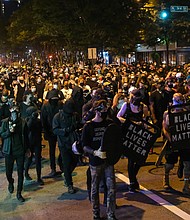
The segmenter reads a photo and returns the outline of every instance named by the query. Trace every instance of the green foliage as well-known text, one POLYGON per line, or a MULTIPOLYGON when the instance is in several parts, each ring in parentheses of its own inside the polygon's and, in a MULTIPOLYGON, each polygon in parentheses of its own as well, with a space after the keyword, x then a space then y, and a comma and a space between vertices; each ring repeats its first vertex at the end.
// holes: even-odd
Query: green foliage
POLYGON ((110 2, 109 0, 55 0, 57 1, 51 0, 32 0, 13 15, 10 21, 10 24, 7 29, 9 34, 9 40, 14 45, 32 45, 39 48, 45 45, 48 50, 63 47, 71 51, 83 50, 87 50, 88 47, 109 48, 111 52, 125 55, 129 50, 134 50, 136 42, 140 40, 139 31, 145 27, 147 22, 150 23, 150 13, 141 9, 141 7, 147 2, 142 0, 140 5, 137 0, 114 0, 110 2))

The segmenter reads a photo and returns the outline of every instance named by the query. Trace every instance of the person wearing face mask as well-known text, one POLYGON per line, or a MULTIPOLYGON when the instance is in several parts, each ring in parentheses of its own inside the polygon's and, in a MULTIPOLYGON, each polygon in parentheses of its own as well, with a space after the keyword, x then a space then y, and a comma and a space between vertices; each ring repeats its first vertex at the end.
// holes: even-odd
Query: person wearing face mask
POLYGON ((6 176, 9 184, 8 185, 8 190, 11 195, 14 191, 14 181, 13 176, 12 178, 13 172, 14 163, 16 160, 17 168, 18 180, 17 191, 17 195, 16 193, 17 198, 20 202, 24 202, 25 200, 22 195, 23 185, 24 175, 23 177, 24 167, 24 163, 25 155, 30 156, 29 144, 28 137, 28 129, 25 120, 20 117, 19 107, 13 103, 14 104, 10 106, 10 117, 7 118, 2 121, 2 124, 0 130, 0 134, 3 140, 3 152, 5 156, 5 160, 6 176))
MULTIPOLYGON (((164 166, 164 173, 163 186, 165 190, 169 191, 173 191, 173 189, 170 185, 169 176, 170 172, 174 167, 175 163, 179 162, 178 161, 179 156, 181 161, 183 165, 183 170, 182 172, 184 176, 184 184, 183 188, 182 193, 186 195, 190 195, 189 181, 190 179, 190 159, 189 154, 190 156, 190 150, 186 148, 183 148, 183 146, 179 146, 178 150, 172 148, 171 142, 170 123, 168 110, 164 112, 163 121, 163 132, 165 136, 168 141, 165 158, 166 162, 164 166)), ((175 93, 173 96, 173 101, 174 102, 171 104, 175 106, 172 112, 174 113, 178 113, 182 112, 187 111, 187 107, 186 109, 182 104, 184 104, 184 98, 182 94, 180 93, 175 93)))
POLYGON ((9 94, 8 90, 4 89, 6 90, 3 90, 2 95, 0 99, 0 121, 5 118, 9 117, 10 116, 9 105, 9 94))
POLYGON ((172 105, 172 102, 173 96, 175 92, 173 88, 173 83, 171 79, 167 79, 165 88, 165 92, 168 94, 169 104, 170 105, 172 105))
POLYGON ((18 83, 14 88, 14 96, 17 103, 21 103, 23 100, 23 96, 26 89, 26 84, 24 80, 24 77, 22 76, 19 77, 19 81, 18 83))
POLYGON ((90 88, 97 87, 98 87, 98 84, 96 76, 93 72, 90 78, 89 76, 86 81, 86 85, 90 86, 90 88))
POLYGON ((72 151, 72 143, 73 145, 72 138, 72 132, 76 129, 78 124, 77 115, 75 111, 75 104, 71 97, 63 104, 63 108, 53 117, 52 127, 53 129, 53 133, 57 136, 58 142, 58 146, 61 153, 62 160, 63 164, 63 168, 65 181, 65 184, 68 188, 68 193, 73 194, 77 191, 75 189, 73 186, 72 173, 76 166, 78 161, 77 158, 72 151))
POLYGON ((61 90, 64 96, 65 100, 69 100, 67 99, 71 98, 72 90, 73 89, 69 88, 69 84, 68 80, 65 80, 63 84, 63 88, 61 90))
POLYGON ((19 107, 20 105, 20 110, 21 116, 22 118, 26 118, 27 116, 27 115, 26 111, 28 107, 33 106, 37 108, 37 106, 33 101, 33 95, 31 91, 32 90, 26 90, 23 95, 23 100, 20 104, 19 107))
POLYGON ((37 90, 37 88, 35 84, 31 84, 30 90, 31 92, 33 97, 32 98, 32 102, 34 102, 38 108, 39 109, 41 109, 42 104, 42 100, 39 96, 37 90))
POLYGON ((86 103, 90 100, 91 96, 90 98, 91 89, 89 85, 86 85, 86 80, 82 78, 79 78, 78 83, 79 87, 82 88, 83 92, 84 103, 86 103))
POLYGON ((43 96, 45 85, 45 80, 43 80, 41 76, 37 76, 35 85, 36 87, 36 93, 37 91, 39 101, 42 102, 43 98, 43 96))
MULTIPOLYGON (((123 124, 127 122, 129 120, 135 121, 137 123, 141 121, 141 119, 146 119, 146 118, 148 115, 148 110, 147 106, 142 103, 142 97, 140 92, 138 89, 134 89, 131 93, 130 95, 129 102, 125 102, 122 106, 120 110, 117 115, 117 117, 120 121, 123 124)), ((129 191, 134 192, 136 192, 136 190, 139 190, 139 184, 137 180, 137 175, 139 171, 140 167, 141 166, 130 158, 128 158, 128 174, 130 182, 129 189, 129 191)))
POLYGON ((104 174, 105 181, 107 188, 107 220, 116 220, 115 213, 116 200, 115 193, 115 182, 114 165, 107 164, 106 156, 106 152, 101 150, 101 142, 104 132, 110 123, 111 124, 114 121, 107 119, 107 104, 105 100, 101 100, 93 102, 93 108, 95 115, 93 119, 85 124, 83 129, 82 136, 82 140, 84 152, 88 153, 89 159, 91 179, 91 200, 93 212, 93 220, 100 220, 100 211, 99 196, 99 192, 100 180, 104 174))
MULTIPOLYGON (((9 94, 8 90, 4 89, 2 93, 2 95, 0 99, 0 126, 1 124, 3 119, 4 119, 10 116, 9 105, 9 94)), ((0 158, 4 156, 1 156, 2 149, 2 145, 0 145, 0 158)), ((1 140, 1 136, 0 138, 1 140)))
POLYGON ((83 91, 81 87, 77 85, 76 84, 73 88, 71 96, 75 103, 75 108, 77 113, 78 113, 80 120, 82 120, 82 108, 84 104, 83 91))
POLYGON ((39 113, 37 108, 33 106, 31 106, 26 109, 27 118, 26 116, 26 121, 28 128, 28 135, 31 153, 31 156, 25 160, 25 176, 27 180, 32 180, 32 179, 29 174, 29 170, 31 163, 32 165, 32 159, 34 155, 35 157, 35 161, 37 177, 37 183, 41 185, 44 185, 44 183, 41 177, 41 161, 42 143, 41 145, 42 139, 42 126, 41 121, 38 117, 39 113))
MULTIPOLYGON (((51 172, 47 175, 47 179, 48 177, 50 178, 54 177, 57 175, 56 168, 56 154, 55 156, 56 148, 57 138, 55 134, 53 132, 52 124, 53 118, 55 115, 55 114, 59 112, 62 108, 63 103, 61 101, 59 97, 59 93, 54 89, 52 89, 49 93, 48 98, 49 96, 49 100, 42 105, 41 112, 41 120, 44 131, 44 139, 48 141, 49 147, 50 166, 51 172)), ((62 165, 61 157, 59 157, 58 164, 60 168, 60 172, 61 171, 63 170, 62 165)))
POLYGON ((49 93, 52 91, 58 94, 58 96, 60 100, 64 100, 64 96, 62 91, 60 90, 59 85, 59 81, 56 79, 54 79, 52 83, 53 88, 52 89, 50 92, 48 92, 45 99, 49 99, 49 93))
POLYGON ((159 80, 156 85, 155 84, 156 88, 153 92, 151 92, 149 100, 150 102, 150 111, 152 120, 154 125, 155 125, 160 129, 159 132, 159 137, 161 137, 162 126, 163 116, 164 111, 166 111, 169 104, 169 96, 165 89, 165 84, 163 80, 159 80))

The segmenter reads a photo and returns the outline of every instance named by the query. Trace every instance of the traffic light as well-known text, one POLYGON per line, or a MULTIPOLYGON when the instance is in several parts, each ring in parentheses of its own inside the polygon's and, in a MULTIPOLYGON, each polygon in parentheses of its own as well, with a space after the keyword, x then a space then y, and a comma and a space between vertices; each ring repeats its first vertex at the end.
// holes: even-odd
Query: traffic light
POLYGON ((164 20, 168 18, 169 16, 169 12, 166 10, 162 10, 160 13, 160 18, 164 20))

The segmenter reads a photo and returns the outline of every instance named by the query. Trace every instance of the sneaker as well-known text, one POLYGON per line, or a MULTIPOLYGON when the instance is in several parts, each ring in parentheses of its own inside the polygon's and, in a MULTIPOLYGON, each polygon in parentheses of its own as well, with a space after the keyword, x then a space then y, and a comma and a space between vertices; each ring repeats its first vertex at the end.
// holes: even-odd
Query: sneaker
POLYGON ((100 215, 99 213, 93 215, 93 220, 101 220, 100 215))
POLYGON ((56 177, 56 171, 54 170, 53 169, 50 173, 45 176, 41 177, 45 179, 48 178, 52 178, 56 177))
POLYGON ((17 193, 17 198, 19 202, 25 202, 25 200, 22 196, 21 193, 17 193))
POLYGON ((56 171, 52 170, 48 175, 50 177, 55 177, 56 175, 56 171))
POLYGON ((13 183, 9 183, 8 188, 9 193, 11 193, 11 195, 14 191, 14 183, 12 182, 13 183))
POLYGON ((37 183, 40 185, 44 185, 44 182, 41 178, 37 180, 37 183))
POLYGON ((30 175, 29 174, 25 174, 25 179, 29 181, 33 180, 32 179, 30 175))
POLYGON ((76 190, 72 187, 74 186, 69 185, 71 186, 68 186, 68 193, 72 194, 76 193, 76 190))
POLYGON ((133 193, 137 192, 138 188, 139 190, 139 184, 137 188, 137 186, 134 185, 136 184, 130 184, 129 187, 129 192, 133 192, 133 193))
POLYGON ((117 220, 117 217, 116 219, 115 215, 111 216, 110 216, 106 219, 109 220, 117 220))

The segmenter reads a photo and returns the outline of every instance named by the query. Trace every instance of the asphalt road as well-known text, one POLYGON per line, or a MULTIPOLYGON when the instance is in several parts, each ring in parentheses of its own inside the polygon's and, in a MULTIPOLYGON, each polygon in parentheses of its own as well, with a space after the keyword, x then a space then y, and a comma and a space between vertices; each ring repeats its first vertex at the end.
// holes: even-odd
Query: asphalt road
MULTIPOLYGON (((7 181, 5 175, 4 158, 0 159, 0 220, 81 220, 92 220, 92 213, 91 204, 89 203, 86 188, 86 175, 85 173, 88 166, 78 166, 73 175, 74 184, 78 193, 71 195, 67 193, 67 189, 63 184, 63 179, 61 176, 56 178, 44 179, 45 185, 41 186, 37 185, 35 181, 36 177, 35 169, 32 167, 29 172, 34 181, 25 181, 23 195, 26 199, 26 203, 19 203, 16 198, 16 193, 10 194, 7 189, 7 181)), ((141 186, 141 191, 137 193, 128 193, 127 163, 127 159, 122 159, 115 165, 117 185, 117 206, 116 215, 119 220, 138 220, 143 219, 156 220, 165 219, 169 220, 190 219, 190 202, 189 197, 185 196, 181 193, 183 186, 183 181, 179 179, 176 174, 177 170, 177 164, 171 173, 171 186, 177 190, 171 193, 164 191, 162 187, 163 171, 163 165, 157 168, 154 164, 157 156, 161 148, 162 143, 156 143, 153 154, 148 157, 146 165, 141 168, 138 175, 138 179, 141 186)), ((43 166, 42 171, 43 176, 49 173, 48 147, 46 146, 43 150, 43 158, 42 162, 43 166)), ((102 215, 105 217, 106 209, 102 204, 101 208, 102 215)), ((14 172, 15 184, 17 181, 16 172, 14 172)), ((100 192, 101 204, 104 196, 100 192)))

